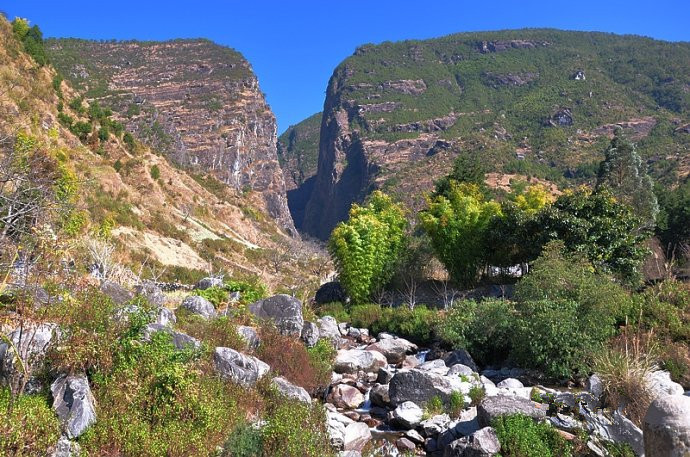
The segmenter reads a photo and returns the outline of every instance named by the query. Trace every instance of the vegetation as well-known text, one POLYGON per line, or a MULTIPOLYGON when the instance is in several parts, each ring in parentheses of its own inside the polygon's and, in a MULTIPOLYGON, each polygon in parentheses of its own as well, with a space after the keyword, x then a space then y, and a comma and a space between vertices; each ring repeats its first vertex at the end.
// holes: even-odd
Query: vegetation
POLYGON ((518 415, 511 415, 498 417, 492 425, 495 429, 501 446, 501 455, 505 457, 565 457, 573 455, 571 445, 559 434, 557 430, 547 423, 538 423, 528 416, 518 415))
POLYGON ((26 53, 30 55, 39 66, 44 66, 49 62, 44 45, 42 32, 38 26, 36 25, 30 27, 28 20, 17 17, 12 22, 12 28, 15 38, 22 43, 26 53))

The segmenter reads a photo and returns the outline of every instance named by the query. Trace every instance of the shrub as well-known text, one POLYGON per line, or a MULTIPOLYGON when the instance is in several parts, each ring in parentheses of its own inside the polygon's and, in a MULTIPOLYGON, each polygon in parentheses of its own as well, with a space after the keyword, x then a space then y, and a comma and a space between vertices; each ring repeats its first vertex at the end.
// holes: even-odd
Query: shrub
POLYGON ((316 310, 317 315, 321 317, 326 316, 331 316, 335 318, 338 322, 350 322, 351 320, 349 312, 343 303, 339 302, 334 302, 321 305, 316 310))
POLYGON ((230 436, 223 447, 222 457, 259 457, 263 455, 263 439, 261 430, 249 424, 243 423, 234 428, 230 436))
POLYGON ((193 291, 193 294, 200 296, 204 298, 210 302, 217 308, 222 304, 227 302, 229 295, 228 291, 220 286, 215 286, 202 290, 197 289, 193 291))
POLYGON ((158 166, 159 165, 153 165, 150 169, 150 174, 153 180, 158 180, 160 177, 160 170, 158 166))
POLYGON ((315 372, 315 379, 317 379, 321 385, 326 385, 331 376, 333 369, 333 365, 337 350, 333 346, 332 342, 326 339, 321 339, 311 348, 307 348, 311 366, 315 372))
POLYGON ((432 396, 429 400, 425 406, 424 417, 429 418, 444 413, 444 405, 442 399, 438 396, 432 396))
POLYGON ((262 429, 263 445, 263 455, 275 457, 326 457, 332 455, 332 451, 329 445, 325 427, 326 422, 325 413, 321 404, 309 405, 298 401, 281 398, 276 398, 273 402, 269 403, 266 418, 267 425, 262 429))
POLYGON ((465 406, 465 401, 464 396, 461 392, 453 391, 450 396, 448 410, 449 416, 453 419, 459 418, 465 406))
POLYGON ((135 141, 133 135, 129 132, 125 132, 123 136, 123 141, 130 152, 133 152, 135 149, 135 141))
POLYGON ((179 312, 177 327, 187 334, 203 341, 210 347, 226 347, 241 351, 246 350, 246 341, 237 333, 237 326, 228 317, 224 316, 209 320, 203 318, 197 315, 179 312))
POLYGON ((419 344, 429 344, 433 339, 433 332, 438 313, 422 305, 416 306, 413 310, 406 307, 389 308, 374 304, 353 306, 350 311, 352 325, 356 327, 368 328, 374 334, 382 332, 389 332, 419 344))
POLYGON ((103 126, 99 128, 98 133, 98 137, 100 141, 104 142, 108 140, 109 136, 109 130, 107 126, 103 126))
POLYGON ((43 395, 20 395, 14 402, 12 410, 9 409, 10 401, 10 392, 8 388, 0 388, 0 413, 3 418, 0 422, 0 455, 6 456, 28 457, 38 455, 48 455, 48 449, 56 443, 60 435, 60 424, 50 405, 50 400, 43 395))
POLYGON ((486 395, 485 389, 483 387, 474 385, 476 386, 472 386, 469 392, 469 396, 472 402, 472 405, 477 406, 483 400, 486 395))
POLYGON ((522 415, 499 416, 492 424, 496 431, 501 447, 501 456, 506 457, 564 457, 572 455, 572 449, 570 445, 553 427, 546 423, 536 423, 532 418, 522 415))

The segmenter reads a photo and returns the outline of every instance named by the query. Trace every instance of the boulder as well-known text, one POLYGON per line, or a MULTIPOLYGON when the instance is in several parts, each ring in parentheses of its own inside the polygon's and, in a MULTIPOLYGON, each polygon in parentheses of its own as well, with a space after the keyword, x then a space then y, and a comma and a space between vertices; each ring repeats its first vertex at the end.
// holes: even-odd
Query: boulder
POLYGON ((102 282, 100 286, 100 290, 103 294, 107 296, 117 305, 122 305, 128 302, 134 298, 134 293, 126 289, 117 283, 108 280, 102 282))
POLYGON ((671 380, 670 373, 667 371, 654 371, 647 375, 646 380, 649 387, 652 393, 653 399, 659 396, 672 395, 684 395, 684 388, 679 384, 671 380))
POLYGON ((187 310, 191 313, 199 316, 205 319, 210 319, 216 317, 217 315, 214 305, 209 301, 203 297, 195 295, 190 295, 183 300, 181 307, 187 310))
POLYGON ((464 349, 459 349, 451 352, 444 357, 444 361, 447 366, 452 368, 453 366, 458 364, 462 364, 470 368, 472 371, 477 372, 479 371, 476 364, 469 353, 464 349))
POLYGON ((245 341, 248 349, 256 349, 260 344, 260 339, 258 334, 255 328, 241 325, 237 327, 237 332, 240 337, 245 341))
POLYGON ((60 421, 66 436, 71 439, 78 437, 92 424, 96 421, 95 400, 91 392, 88 381, 85 375, 61 375, 54 381, 50 388, 53 398, 53 407, 60 421))
POLYGON ((388 417, 389 421, 393 426, 407 430, 411 429, 419 425, 422 420, 424 412, 418 405, 411 401, 407 401, 397 406, 394 410, 390 412, 388 417))
POLYGON ((375 384, 369 392, 369 397, 372 405, 379 406, 385 408, 389 407, 390 405, 389 386, 385 384, 375 384))
POLYGON ((250 312, 255 316, 261 319, 271 320, 282 334, 296 337, 300 337, 304 326, 304 320, 302 314, 302 303, 294 297, 288 295, 280 294, 255 302, 249 306, 250 312))
POLYGON ((325 316, 317 321, 317 325, 319 329, 320 338, 328 338, 337 343, 341 338, 340 332, 339 330, 337 321, 331 316, 325 316))
POLYGON ((163 307, 166 302, 166 298, 161 288, 154 283, 149 281, 147 281, 139 285, 135 286, 135 290, 136 294, 141 296, 147 300, 151 305, 158 307, 163 307))
MULTIPOLYGON (((49 349, 59 337, 60 332, 57 324, 53 323, 43 323, 39 324, 31 323, 25 323, 22 328, 18 328, 10 332, 7 336, 18 352, 22 360, 37 368, 41 367, 49 349)), ((19 373, 16 355, 6 342, 0 342, 0 379, 9 377, 19 373)), ((41 384, 38 378, 30 378, 26 388, 27 393, 35 392, 41 389, 41 384)))
POLYGON ((500 395, 484 398, 478 406, 477 411, 479 423, 481 427, 489 426, 494 419, 502 415, 522 414, 531 417, 536 420, 540 420, 545 418, 548 409, 547 405, 541 404, 521 397, 500 395))
POLYGON ((301 334, 301 338, 307 347, 311 347, 315 346, 319 339, 320 335, 318 326, 314 323, 305 321, 301 334))
POLYGON ((394 374, 392 370, 390 368, 386 367, 380 367, 377 373, 377 377, 376 382, 382 384, 388 384, 392 378, 394 374))
POLYGON ((592 394, 594 398, 598 401, 604 393, 604 386, 603 382, 599 376, 595 373, 590 376, 587 380, 585 386, 586 390, 592 394))
POLYGON ((294 399, 311 405, 312 400, 307 391, 303 388, 295 385, 291 383, 286 379, 282 377, 277 377, 272 380, 272 385, 276 388, 279 393, 288 398, 294 399))
POLYGON ((434 360, 422 363, 416 367, 417 369, 430 372, 444 376, 448 374, 449 370, 444 361, 440 359, 434 360))
POLYGON ((315 295, 315 300, 316 304, 320 305, 337 302, 346 303, 347 299, 346 294, 340 283, 336 281, 332 282, 327 282, 320 286, 315 295))
POLYGON ((497 454, 501 448, 498 438, 494 429, 490 427, 485 427, 470 435, 454 441, 445 448, 443 456, 446 457, 491 457, 497 454))
POLYGON ((243 354, 230 348, 218 347, 214 349, 213 359, 215 369, 221 377, 228 379, 245 386, 252 386, 270 370, 269 365, 255 357, 243 354))
POLYGON ((664 395, 656 398, 650 406, 644 418, 643 424, 644 438, 644 447, 647 457, 685 457, 690 455, 690 397, 682 395, 664 395))
POLYGON ((361 452, 366 444, 372 439, 371 431, 365 423, 359 422, 353 422, 345 427, 343 439, 343 449, 346 451, 357 451, 361 452))
POLYGON ((498 383, 496 386, 497 388, 520 389, 524 388, 524 386, 522 382, 516 379, 512 378, 506 378, 498 383))
POLYGON ((355 409, 364 403, 365 399, 361 392, 355 387, 345 384, 339 384, 332 388, 327 400, 334 405, 339 408, 355 409))
POLYGON ((617 410, 610 413, 607 411, 597 410, 592 412, 586 404, 581 404, 579 410, 580 414, 584 419, 591 434, 597 435, 606 440, 617 443, 624 443, 630 445, 636 455, 644 455, 644 450, 643 431, 617 410))
POLYGON ((447 429, 450 423, 450 418, 448 414, 443 414, 439 415, 436 415, 426 420, 421 423, 422 428, 426 436, 432 436, 437 435, 447 429))
POLYGON ((346 427, 354 422, 353 420, 337 412, 328 409, 329 404, 326 404, 327 426, 327 432, 332 446, 338 449, 342 449, 344 445, 345 433, 346 427))
POLYGON ((338 350, 334 364, 334 371, 337 373, 356 373, 360 371, 375 373, 380 368, 387 366, 387 361, 384 355, 377 351, 373 351, 358 349, 338 350))
POLYGON ((395 444, 397 449, 405 453, 413 453, 416 448, 416 445, 409 439, 405 437, 402 437, 397 440, 395 444))
POLYGON ((148 324, 143 333, 143 337, 144 341, 150 341, 152 334, 158 332, 164 332, 171 335, 173 345, 179 350, 192 348, 193 349, 199 349, 201 345, 200 341, 184 333, 176 331, 167 326, 159 324, 148 324))
POLYGON ((155 323, 165 326, 170 326, 174 325, 177 321, 175 314, 169 309, 164 307, 159 307, 157 311, 155 323))
POLYGON ((409 401, 415 402, 420 405, 425 405, 432 397, 437 396, 442 400, 444 404, 448 404, 450 400, 450 396, 453 390, 453 386, 447 378, 430 372, 415 369, 408 371, 399 371, 392 379, 389 386, 389 391, 391 402, 394 406, 409 401))
POLYGON ((381 352, 391 364, 397 364, 401 363, 405 360, 405 356, 408 354, 416 353, 418 349, 416 345, 405 339, 395 337, 397 338, 385 338, 368 346, 366 350, 371 350, 381 352))
POLYGON ((49 455, 51 457, 79 457, 81 450, 80 445, 76 442, 70 440, 66 435, 62 435, 59 439, 52 451, 49 455))
POLYGON ((205 290, 214 287, 222 287, 224 283, 222 278, 218 277, 207 277, 198 281, 194 288, 198 290, 205 290))
POLYGON ((465 365, 461 364, 455 364, 449 369, 447 374, 450 376, 452 375, 459 376, 464 376, 471 377, 475 372, 471 368, 465 365))

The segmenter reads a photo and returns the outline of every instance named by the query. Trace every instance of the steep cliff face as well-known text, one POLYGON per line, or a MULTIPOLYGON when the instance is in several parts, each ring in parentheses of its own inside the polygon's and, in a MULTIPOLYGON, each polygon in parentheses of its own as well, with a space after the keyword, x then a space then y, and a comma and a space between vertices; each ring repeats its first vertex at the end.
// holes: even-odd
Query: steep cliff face
POLYGON ((81 40, 50 40, 48 47, 51 58, 58 70, 79 89, 84 90, 87 98, 113 108, 117 116, 137 138, 161 152, 179 166, 198 172, 209 172, 222 182, 238 190, 261 194, 267 212, 288 232, 295 233, 294 226, 288 210, 284 179, 277 158, 276 145, 277 139, 275 118, 267 104, 249 64, 238 52, 204 40, 176 40, 168 42, 97 42, 81 40))
POLYGON ((455 156, 471 151, 479 153, 490 172, 532 176, 567 185, 569 180, 580 182, 593 178, 592 171, 616 125, 624 128, 636 142, 657 180, 670 184, 689 172, 690 136, 682 132, 690 111, 690 44, 668 43, 638 37, 550 30, 518 30, 514 31, 459 34, 437 39, 361 46, 335 70, 329 82, 321 124, 318 170, 301 226, 304 231, 325 240, 336 223, 346 218, 349 207, 377 188, 384 189, 415 210, 424 206, 423 192, 431 190, 434 180, 447 173, 455 156))

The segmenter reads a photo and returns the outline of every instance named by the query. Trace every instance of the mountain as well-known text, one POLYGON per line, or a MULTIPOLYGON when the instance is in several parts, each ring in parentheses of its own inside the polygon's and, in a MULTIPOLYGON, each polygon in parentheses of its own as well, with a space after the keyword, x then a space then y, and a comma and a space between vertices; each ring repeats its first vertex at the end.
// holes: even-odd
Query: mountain
POLYGON ((91 41, 75 39, 48 40, 46 45, 49 57, 60 73, 89 100, 95 100, 113 110, 117 119, 141 141, 157 150, 178 166, 197 172, 208 172, 224 183, 241 192, 256 192, 262 195, 265 211, 289 233, 296 233, 288 209, 283 176, 277 159, 276 146, 276 122, 249 64, 240 53, 207 40, 174 40, 166 42, 139 42, 91 41))
POLYGON ((539 29, 457 34, 435 39, 361 46, 337 67, 329 81, 320 130, 318 169, 314 183, 302 184, 303 192, 296 192, 301 205, 306 193, 310 194, 301 228, 307 233, 325 240, 336 223, 346 218, 351 203, 363 200, 373 189, 385 189, 414 209, 424 207, 423 192, 431 188, 435 179, 447 173, 455 156, 470 152, 478 153, 497 183, 514 177, 538 177, 562 186, 591 179, 615 126, 623 126, 647 161, 654 178, 669 186, 690 172, 690 43, 671 43, 635 36, 539 29))

